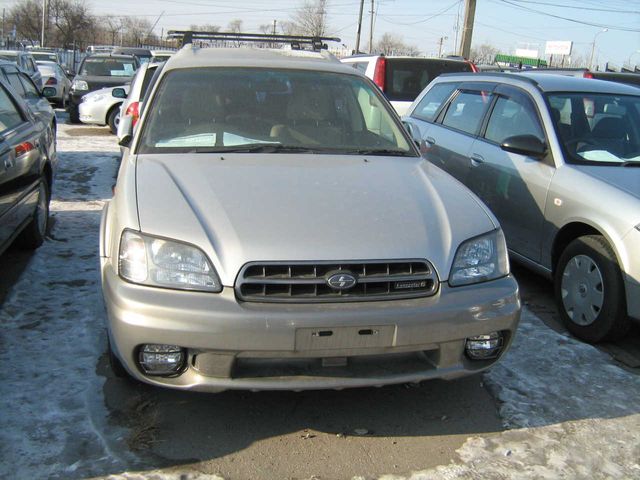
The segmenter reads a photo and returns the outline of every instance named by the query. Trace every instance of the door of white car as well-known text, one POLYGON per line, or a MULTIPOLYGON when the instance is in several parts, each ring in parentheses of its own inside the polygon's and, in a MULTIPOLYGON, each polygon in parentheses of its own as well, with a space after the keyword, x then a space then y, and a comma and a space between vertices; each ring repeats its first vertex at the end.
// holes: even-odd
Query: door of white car
POLYGON ((547 144, 545 133, 536 108, 531 98, 523 91, 515 87, 500 85, 494 92, 497 96, 496 100, 483 133, 473 144, 469 158, 470 172, 466 183, 489 207, 499 220, 504 231, 509 249, 534 261, 540 261, 541 235, 543 229, 545 205, 548 191, 555 168, 549 151, 543 155, 527 155, 506 151, 504 143, 517 136, 532 136, 539 140, 540 144, 547 144))

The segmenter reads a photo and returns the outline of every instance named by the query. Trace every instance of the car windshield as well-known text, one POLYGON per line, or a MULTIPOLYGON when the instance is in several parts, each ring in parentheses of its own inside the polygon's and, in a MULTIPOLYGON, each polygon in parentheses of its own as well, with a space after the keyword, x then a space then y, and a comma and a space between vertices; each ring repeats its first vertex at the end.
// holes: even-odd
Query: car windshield
POLYGON ((81 67, 79 75, 84 76, 121 77, 129 77, 133 75, 136 68, 136 65, 134 60, 114 58, 112 57, 99 57, 97 58, 86 58, 81 67))
POLYGON ((193 68, 170 72, 163 78, 149 110, 138 148, 139 153, 258 151, 269 153, 279 152, 334 153, 381 155, 416 155, 402 129, 394 119, 373 85, 360 76, 315 71, 250 68, 193 68))
POLYGON ((555 127, 568 155, 567 162, 572 163, 610 165, 626 165, 640 163, 640 96, 599 93, 570 93, 555 93, 547 94, 555 127))
POLYGON ((32 56, 37 60, 35 61, 50 61, 57 62, 58 60, 57 55, 54 53, 38 52, 31 52, 32 56))

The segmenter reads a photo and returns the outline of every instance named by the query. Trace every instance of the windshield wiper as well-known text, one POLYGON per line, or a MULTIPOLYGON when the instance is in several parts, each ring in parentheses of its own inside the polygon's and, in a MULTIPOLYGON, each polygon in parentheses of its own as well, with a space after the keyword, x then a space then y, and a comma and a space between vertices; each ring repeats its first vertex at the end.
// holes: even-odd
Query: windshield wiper
POLYGON ((625 167, 640 167, 640 160, 630 160, 622 163, 622 166, 625 167))
POLYGON ((406 151, 395 149, 358 149, 356 150, 349 150, 349 153, 353 154, 368 155, 379 155, 402 156, 414 156, 411 151, 406 151))
POLYGON ((261 143, 257 144, 249 144, 236 146, 204 147, 196 147, 191 151, 195 153, 316 153, 322 150, 314 149, 308 147, 292 146, 268 143, 261 143))

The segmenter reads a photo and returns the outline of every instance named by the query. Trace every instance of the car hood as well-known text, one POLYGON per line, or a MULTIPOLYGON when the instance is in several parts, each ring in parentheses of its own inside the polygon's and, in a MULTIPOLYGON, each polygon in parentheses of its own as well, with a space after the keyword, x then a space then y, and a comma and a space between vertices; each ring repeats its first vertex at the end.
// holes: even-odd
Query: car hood
POLYGON ((614 187, 624 191, 636 198, 640 199, 640 167, 606 166, 590 166, 580 165, 575 168, 592 177, 605 182, 614 187))
MULTIPOLYGON (((128 95, 130 85, 123 85, 119 84, 121 85, 117 85, 110 87, 102 88, 98 90, 92 91, 83 96, 83 99, 87 99, 95 96, 102 95, 106 95, 111 96, 114 89, 117 88, 123 88, 128 95)), ((122 99, 113 97, 115 100, 122 101, 122 99)))
POLYGON ((133 77, 123 76, 105 77, 97 76, 76 76, 73 80, 82 80, 86 81, 90 92, 103 88, 108 87, 116 87, 121 86, 126 83, 130 83, 132 78, 133 77))
POLYGON ((417 157, 371 157, 327 155, 229 154, 198 154, 192 155, 138 155, 136 172, 138 211, 141 231, 190 243, 202 248, 212 260, 224 285, 233 285, 237 271, 249 261, 428 259, 434 266, 441 280, 446 280, 457 247, 464 240, 496 228, 496 224, 476 198, 460 183, 441 170, 417 157))

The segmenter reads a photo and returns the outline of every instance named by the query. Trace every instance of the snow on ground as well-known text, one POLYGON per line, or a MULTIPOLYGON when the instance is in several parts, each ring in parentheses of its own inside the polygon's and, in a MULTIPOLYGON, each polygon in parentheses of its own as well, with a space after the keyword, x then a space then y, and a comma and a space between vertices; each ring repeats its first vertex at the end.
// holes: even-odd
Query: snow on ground
MULTIPOLYGON (((493 436, 469 438, 458 451, 460 462, 412 474, 409 480, 472 479, 640 479, 640 377, 613 364, 609 356, 595 348, 552 330, 533 314, 525 310, 512 348, 501 362, 485 374, 485 379, 501 404, 499 411, 506 426, 513 429, 493 436)), ((399 480, 403 478, 387 474, 379 480, 399 480)))
MULTIPOLYGON (((96 374, 97 363, 105 348, 104 317, 99 281, 97 247, 100 212, 104 199, 109 198, 117 166, 118 150, 113 135, 77 135, 84 127, 60 125, 58 146, 60 162, 51 209, 54 222, 50 237, 36 253, 0 309, 0 360, 3 366, 0 385, 0 478, 64 478, 97 475, 106 471, 134 470, 140 461, 128 452, 125 429, 109 421, 103 393, 104 377, 96 374)), ((410 475, 411 480, 442 479, 563 478, 640 478, 640 377, 613 364, 609 356, 546 327, 538 318, 526 310, 512 349, 505 358, 484 377, 498 401, 507 432, 470 437, 458 451, 459 458, 450 464, 410 475)), ((176 469, 112 475, 113 480, 134 480, 212 479, 219 477, 199 475, 195 470, 181 472, 176 469)), ((395 476, 382 476, 386 480, 403 478, 395 476)))
MULTIPOLYGON (((50 236, 32 257, 27 267, 0 309, 0 361, 3 366, 0 387, 0 478, 67 478, 80 468, 83 472, 104 471, 98 467, 105 463, 115 468, 124 464, 113 453, 104 436, 109 429, 102 397, 103 378, 95 374, 97 358, 104 352, 104 326, 98 270, 98 230, 103 199, 109 198, 117 166, 118 148, 113 136, 71 136, 79 128, 61 125, 58 137, 59 165, 51 205, 52 228, 50 236)), ((111 431, 116 440, 119 432, 111 431)))

